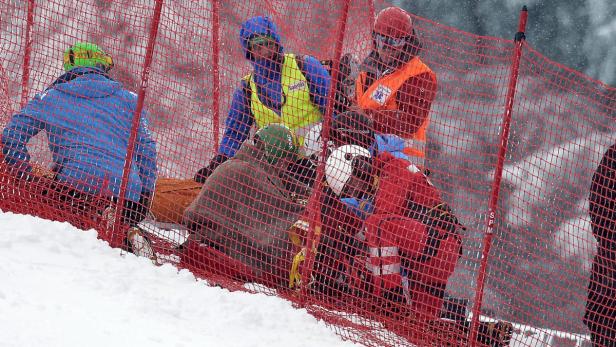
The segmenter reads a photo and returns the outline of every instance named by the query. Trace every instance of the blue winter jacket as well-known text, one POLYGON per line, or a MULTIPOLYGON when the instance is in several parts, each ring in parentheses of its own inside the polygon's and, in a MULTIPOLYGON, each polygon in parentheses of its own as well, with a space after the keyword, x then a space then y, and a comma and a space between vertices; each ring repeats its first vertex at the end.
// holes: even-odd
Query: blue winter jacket
MULTIPOLYGON (((256 60, 252 58, 248 50, 248 40, 257 35, 267 35, 273 37, 279 45, 279 55, 285 54, 277 28, 270 18, 258 16, 245 21, 240 31, 240 39, 246 58, 250 60, 254 68, 253 77, 261 100, 265 106, 279 113, 282 107, 281 62, 268 60, 256 60)), ((250 99, 246 93, 249 88, 243 79, 241 85, 234 93, 231 106, 225 124, 225 132, 219 148, 219 153, 231 158, 243 142, 248 138, 254 119, 250 109, 250 99)), ((331 79, 327 71, 316 58, 309 56, 304 56, 304 70, 310 92, 315 103, 324 115, 331 79)))
MULTIPOLYGON (((60 77, 53 85, 44 92, 35 96, 20 112, 14 115, 4 130, 2 136, 2 149, 6 163, 21 171, 29 172, 31 168, 29 163, 30 155, 26 147, 27 142, 42 130, 46 131, 58 181, 67 183, 80 191, 93 194, 110 193, 115 197, 119 196, 122 175, 131 129, 132 118, 137 105, 137 95, 122 88, 121 84, 112 80, 101 71, 93 68, 75 68, 67 74, 81 74, 75 78, 60 77), (107 180, 107 188, 102 187, 107 180)), ((146 112, 142 112, 126 195, 130 201, 139 201, 141 193, 153 192, 156 178, 156 147, 147 128, 146 112)))

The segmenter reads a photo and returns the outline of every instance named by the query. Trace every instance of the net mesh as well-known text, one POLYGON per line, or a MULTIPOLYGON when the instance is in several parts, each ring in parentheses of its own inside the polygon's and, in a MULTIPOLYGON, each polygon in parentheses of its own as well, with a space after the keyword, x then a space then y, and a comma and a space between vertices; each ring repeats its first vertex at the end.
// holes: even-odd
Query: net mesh
POLYGON ((101 239, 139 255, 190 270, 213 285, 285 297, 325 321, 343 337, 367 345, 504 345, 529 346, 590 344, 589 326, 597 345, 615 343, 614 164, 603 156, 615 140, 616 89, 547 59, 526 42, 474 35, 396 10, 380 11, 390 5, 380 1, 252 1, 241 3, 210 1, 48 1, 2 2, 0 13, 0 121, 3 125, 0 208, 97 229, 101 239), (65 52, 76 42, 94 42, 114 59, 111 70, 104 64, 64 71, 65 52), (591 220, 589 209, 603 215, 591 220))

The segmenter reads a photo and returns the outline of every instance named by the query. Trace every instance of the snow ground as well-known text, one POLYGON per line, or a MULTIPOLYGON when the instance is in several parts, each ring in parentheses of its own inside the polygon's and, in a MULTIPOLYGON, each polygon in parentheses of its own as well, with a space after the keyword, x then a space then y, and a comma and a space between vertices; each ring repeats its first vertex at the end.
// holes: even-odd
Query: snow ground
POLYGON ((114 346, 170 346, 174 347, 189 346, 357 346, 351 342, 343 341, 330 329, 303 310, 294 309, 289 302, 270 296, 229 291, 215 287, 210 287, 185 270, 180 271, 169 265, 155 267, 146 259, 127 254, 120 256, 120 251, 97 239, 95 231, 80 231, 68 224, 48 221, 33 217, 0 212, 0 346, 114 346))
MULTIPOLYGON (((186 270, 180 271, 168 264, 159 267, 153 266, 149 260, 109 248, 107 243, 96 239, 96 231, 81 231, 68 224, 0 211, 0 346, 47 346, 51 347, 94 346, 132 347, 147 346, 232 346, 269 347, 358 346, 350 342, 343 341, 329 328, 302 309, 294 309, 289 302, 276 297, 228 291, 217 287, 210 287, 186 270)), ((516 324, 511 346, 588 346, 588 336, 548 330, 516 324)))

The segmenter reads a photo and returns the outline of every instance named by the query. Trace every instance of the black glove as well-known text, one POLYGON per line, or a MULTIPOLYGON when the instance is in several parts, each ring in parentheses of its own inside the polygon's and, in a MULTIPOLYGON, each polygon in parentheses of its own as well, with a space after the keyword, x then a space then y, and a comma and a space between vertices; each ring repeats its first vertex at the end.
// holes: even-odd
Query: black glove
POLYGON ((288 174, 293 177, 297 180, 309 186, 312 186, 316 177, 316 172, 317 166, 315 158, 311 157, 312 158, 301 158, 289 164, 287 171, 288 174))
POLYGON ((458 227, 461 227, 465 231, 466 229, 459 221, 447 203, 441 203, 430 210, 428 214, 428 218, 429 218, 427 223, 429 226, 436 227, 451 233, 455 233, 458 227))
POLYGON ((152 200, 153 192, 149 191, 142 191, 141 195, 140 196, 140 200, 139 202, 143 207, 146 211, 150 209, 152 200))
POLYGON ((136 226, 147 217, 148 213, 149 213, 151 201, 153 193, 149 191, 143 191, 140 196, 139 202, 135 202, 128 200, 128 199, 124 201, 124 208, 122 214, 123 222, 132 227, 136 226))
POLYGON ((206 167, 204 167, 198 170, 194 177, 194 181, 198 183, 204 183, 211 174, 217 167, 228 159, 224 154, 219 154, 213 158, 206 167))

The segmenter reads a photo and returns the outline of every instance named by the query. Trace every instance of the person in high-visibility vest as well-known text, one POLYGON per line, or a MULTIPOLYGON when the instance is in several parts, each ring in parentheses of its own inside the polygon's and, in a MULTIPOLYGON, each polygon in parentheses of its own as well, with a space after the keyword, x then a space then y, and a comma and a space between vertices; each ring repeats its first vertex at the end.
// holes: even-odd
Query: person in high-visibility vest
POLYGON ((356 83, 356 103, 374 120, 376 133, 394 134, 404 138, 406 143, 405 153, 413 157, 413 162, 421 166, 425 166, 426 146, 426 133, 429 123, 430 108, 436 96, 437 86, 436 74, 417 56, 422 47, 413 28, 413 21, 408 13, 398 7, 388 7, 378 14, 375 21, 373 33, 373 50, 360 66, 360 73, 356 83))
POLYGON ((235 91, 226 122, 225 132, 216 155, 207 166, 199 170, 195 176, 195 181, 202 183, 216 167, 229 158, 233 156, 242 143, 248 138, 254 124, 258 129, 272 123, 283 124, 291 129, 301 144, 305 135, 314 124, 322 120, 322 116, 325 112, 327 97, 331 79, 327 71, 318 59, 307 55, 297 55, 285 52, 276 25, 269 17, 257 16, 244 22, 240 31, 240 40, 246 57, 253 66, 253 71, 242 79, 240 87, 235 91))

